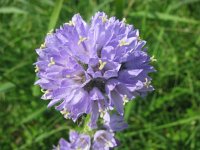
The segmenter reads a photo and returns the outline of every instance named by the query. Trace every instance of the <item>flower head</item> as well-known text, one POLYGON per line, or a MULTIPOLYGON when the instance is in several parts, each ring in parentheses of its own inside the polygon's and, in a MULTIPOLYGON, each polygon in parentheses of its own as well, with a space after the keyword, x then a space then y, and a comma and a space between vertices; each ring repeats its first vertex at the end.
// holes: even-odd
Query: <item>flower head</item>
POLYGON ((59 141, 59 142, 58 146, 54 146, 53 149, 54 150, 73 150, 69 147, 71 147, 70 143, 65 140, 66 139, 61 138, 59 141))
POLYGON ((83 134, 78 134, 78 133, 74 131, 70 131, 70 135, 69 136, 70 142, 67 141, 62 138, 59 141, 59 142, 58 146, 53 149, 56 150, 58 149, 59 150, 89 150, 91 146, 91 140, 89 135, 83 134))
POLYGON ((71 131, 69 136, 70 142, 67 141, 62 138, 59 141, 59 143, 57 147, 54 147, 54 150, 91 150, 89 149, 96 150, 109 150, 109 148, 112 148, 117 146, 117 143, 114 137, 114 133, 107 131, 103 130, 99 130, 94 134, 93 141, 92 139, 89 135, 83 134, 78 134, 77 132, 73 131, 71 131))
POLYGON ((94 136, 94 140, 92 149, 95 150, 109 150, 109 148, 112 148, 117 146, 117 143, 114 137, 114 133, 109 132, 104 130, 100 130, 96 132, 94 136))
POLYGON ((106 14, 98 11, 91 19, 90 23, 86 23, 79 14, 73 16, 72 20, 68 23, 65 24, 53 33, 50 33, 46 36, 44 44, 38 49, 36 51, 39 56, 37 62, 35 63, 37 72, 39 79, 36 83, 44 90, 44 94, 41 98, 50 100, 49 107, 56 105, 56 109, 62 112, 66 118, 70 118, 75 122, 82 114, 91 114, 91 120, 89 124, 91 128, 98 127, 96 123, 99 117, 107 111, 115 108, 121 116, 124 112, 124 104, 137 96, 142 96, 153 89, 150 83, 151 79, 147 74, 154 71, 153 67, 148 64, 151 60, 147 53, 145 48, 142 47, 147 43, 139 38, 139 31, 132 26, 118 20, 114 17, 108 18, 106 14))

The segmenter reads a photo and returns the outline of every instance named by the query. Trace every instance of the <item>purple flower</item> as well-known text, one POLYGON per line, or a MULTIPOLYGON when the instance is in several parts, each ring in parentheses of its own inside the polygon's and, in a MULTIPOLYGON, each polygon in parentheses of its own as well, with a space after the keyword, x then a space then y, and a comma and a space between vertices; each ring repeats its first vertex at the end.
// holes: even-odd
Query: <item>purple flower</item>
POLYGON ((91 146, 91 143, 90 136, 85 134, 78 134, 78 133, 74 131, 70 131, 69 140, 70 138, 70 143, 65 140, 62 137, 59 141, 59 145, 53 149, 55 149, 55 150, 59 149, 60 150, 75 150, 79 149, 84 150, 89 150, 91 146))
POLYGON ((112 148, 117 146, 117 143, 114 137, 114 133, 108 131, 102 130, 98 130, 94 135, 92 142, 92 145, 91 143, 91 139, 89 135, 83 134, 78 134, 77 132, 73 131, 71 131, 69 136, 70 142, 67 141, 62 138, 59 141, 59 145, 56 147, 54 147, 54 150, 58 150, 56 149, 63 150, 91 150, 89 149, 96 150, 109 150, 109 148, 112 148))
POLYGON ((94 136, 93 147, 92 145, 92 150, 109 150, 109 148, 112 148, 117 146, 117 143, 114 137, 114 133, 109 132, 104 130, 100 130, 96 132, 94 136))
POLYGON ((59 143, 57 147, 56 148, 54 145, 53 150, 73 150, 69 147, 71 147, 70 143, 65 140, 66 139, 61 138, 59 141, 59 143))
POLYGON ((65 118, 71 118, 74 122, 83 114, 91 114, 91 120, 89 124, 91 128, 96 128, 97 124, 96 123, 99 117, 109 110, 116 109, 121 116, 124 112, 124 104, 137 96, 142 96, 154 89, 151 85, 151 79, 147 74, 154 71, 153 67, 149 65, 151 60, 143 46, 147 43, 139 38, 139 31, 132 26, 118 20, 114 17, 108 18, 106 14, 98 11, 91 19, 90 23, 86 23, 79 14, 75 15, 70 22, 65 24, 54 32, 48 33, 43 44, 36 51, 39 56, 37 62, 35 63, 37 75, 39 79, 36 84, 40 85, 44 94, 41 98, 51 100, 47 107, 50 107, 57 104, 56 109, 62 112, 65 118))
POLYGON ((117 114, 113 114, 111 115, 108 113, 105 114, 103 120, 104 118, 104 125, 108 130, 113 131, 121 131, 127 128, 128 126, 128 124, 124 122, 124 117, 117 114))

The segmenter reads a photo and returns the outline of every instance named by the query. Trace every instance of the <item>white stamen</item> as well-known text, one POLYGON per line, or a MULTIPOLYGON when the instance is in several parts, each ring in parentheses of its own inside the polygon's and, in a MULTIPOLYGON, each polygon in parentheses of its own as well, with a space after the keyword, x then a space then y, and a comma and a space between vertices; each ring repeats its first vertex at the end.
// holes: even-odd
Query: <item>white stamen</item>
POLYGON ((100 118, 103 118, 106 113, 108 110, 108 109, 103 110, 101 109, 99 110, 100 114, 100 118))
POLYGON ((99 16, 100 20, 101 18, 103 23, 107 22, 107 20, 108 20, 106 16, 99 16))
POLYGON ((123 39, 119 41, 119 46, 125 46, 130 44, 130 43, 125 41, 125 39, 124 41, 123 39))
POLYGON ((73 21, 69 21, 69 23, 64 23, 67 25, 71 26, 75 26, 75 23, 73 21))
POLYGON ((123 17, 122 22, 125 23, 127 22, 125 17, 124 19, 123 17))
POLYGON ((51 66, 55 64, 55 62, 52 56, 50 59, 50 64, 49 62, 48 66, 51 66))
POLYGON ((151 83, 151 81, 146 78, 145 79, 144 85, 146 88, 150 88, 149 87, 151 83))
POLYGON ((42 45, 41 43, 40 49, 42 49, 46 47, 46 44, 44 42, 42 45))
POLYGON ((55 29, 51 29, 47 34, 48 35, 52 34, 54 30, 55 29))
POLYGON ((88 39, 85 37, 79 36, 78 46, 79 45, 84 41, 88 39))
POLYGON ((154 55, 149 59, 153 62, 157 62, 157 60, 154 55))
POLYGON ((44 97, 46 97, 46 95, 51 91, 47 90, 46 91, 43 89, 41 89, 41 92, 44 93, 44 97))
POLYGON ((65 117, 63 118, 69 119, 69 115, 70 113, 65 109, 64 109, 61 111, 59 112, 65 117))
POLYGON ((70 78, 71 76, 70 75, 66 75, 66 78, 70 78))
POLYGON ((37 64, 35 67, 35 72, 38 72, 39 70, 39 68, 37 64))
POLYGON ((128 95, 124 95, 123 100, 123 105, 125 105, 129 100, 127 96, 128 95))
POLYGON ((108 62, 102 62, 104 61, 100 60, 99 61, 100 66, 99 64, 99 70, 102 70, 105 66, 107 63, 108 62))

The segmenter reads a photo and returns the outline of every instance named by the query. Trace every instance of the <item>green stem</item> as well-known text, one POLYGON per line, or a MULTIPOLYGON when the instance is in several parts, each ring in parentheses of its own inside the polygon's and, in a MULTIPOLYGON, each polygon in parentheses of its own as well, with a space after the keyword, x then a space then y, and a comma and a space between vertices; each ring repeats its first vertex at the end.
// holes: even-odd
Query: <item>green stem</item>
POLYGON ((116 0, 115 5, 115 12, 118 19, 122 19, 123 17, 124 4, 124 0, 116 0))

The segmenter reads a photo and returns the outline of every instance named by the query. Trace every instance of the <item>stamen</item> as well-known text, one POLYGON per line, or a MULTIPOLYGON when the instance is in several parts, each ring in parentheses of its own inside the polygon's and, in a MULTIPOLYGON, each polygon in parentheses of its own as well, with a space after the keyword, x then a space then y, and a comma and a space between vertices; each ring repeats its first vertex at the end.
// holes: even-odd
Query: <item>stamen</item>
POLYGON ((39 70, 39 68, 37 64, 35 67, 35 72, 38 72, 39 70))
POLYGON ((124 19, 123 17, 122 22, 125 23, 127 22, 125 17, 124 19))
POLYGON ((51 29, 47 34, 48 35, 52 34, 54 30, 55 29, 51 29))
POLYGON ((45 93, 45 90, 43 89, 40 90, 42 91, 40 92, 45 93))
POLYGON ((107 20, 108 20, 106 16, 99 16, 100 20, 101 18, 103 23, 107 22, 107 20))
POLYGON ((113 145, 110 141, 106 141, 106 145, 109 147, 113 147, 113 145))
POLYGON ((65 109, 64 109, 61 111, 59 112, 65 117, 63 118, 69 119, 69 115, 70 113, 65 109))
POLYGON ((71 76, 70 75, 66 75, 66 78, 70 78, 71 76))
POLYGON ((102 60, 99 60, 99 65, 100 63, 99 70, 102 70, 105 66, 107 63, 108 62, 102 62, 102 60))
POLYGON ((79 45, 84 41, 88 39, 85 37, 79 36, 78 46, 79 45))
POLYGON ((59 144, 56 148, 56 150, 60 150, 60 146, 59 144))
POLYGON ((50 64, 49 62, 48 66, 51 66, 55 64, 55 62, 52 56, 50 59, 50 64))
POLYGON ((69 21, 69 23, 64 23, 67 25, 71 26, 75 26, 75 23, 73 21, 69 21))
POLYGON ((101 110, 99 110, 100 114, 100 118, 103 118, 105 114, 105 111, 101 110))
POLYGON ((146 88, 150 88, 149 87, 151 83, 151 81, 146 78, 145 79, 144 85, 146 88))
POLYGON ((125 105, 129 100, 127 96, 128 95, 124 95, 123 100, 123 105, 125 105))
POLYGON ((157 62, 157 60, 154 55, 149 59, 153 62, 157 62))
POLYGON ((44 42, 42 45, 41 43, 40 49, 42 49, 46 47, 46 44, 44 42))
POLYGON ((45 98, 46 96, 50 91, 48 90, 41 89, 41 92, 44 93, 45 98))
POLYGON ((100 108, 99 110, 100 114, 100 118, 103 118, 106 113, 106 112, 110 109, 106 108, 104 110, 100 108))
POLYGON ((125 39, 124 41, 123 39, 119 41, 119 46, 125 46, 130 44, 130 43, 125 41, 125 39))
POLYGON ((100 118, 103 118, 106 112, 106 110, 99 109, 101 110, 99 110, 100 114, 100 118))

